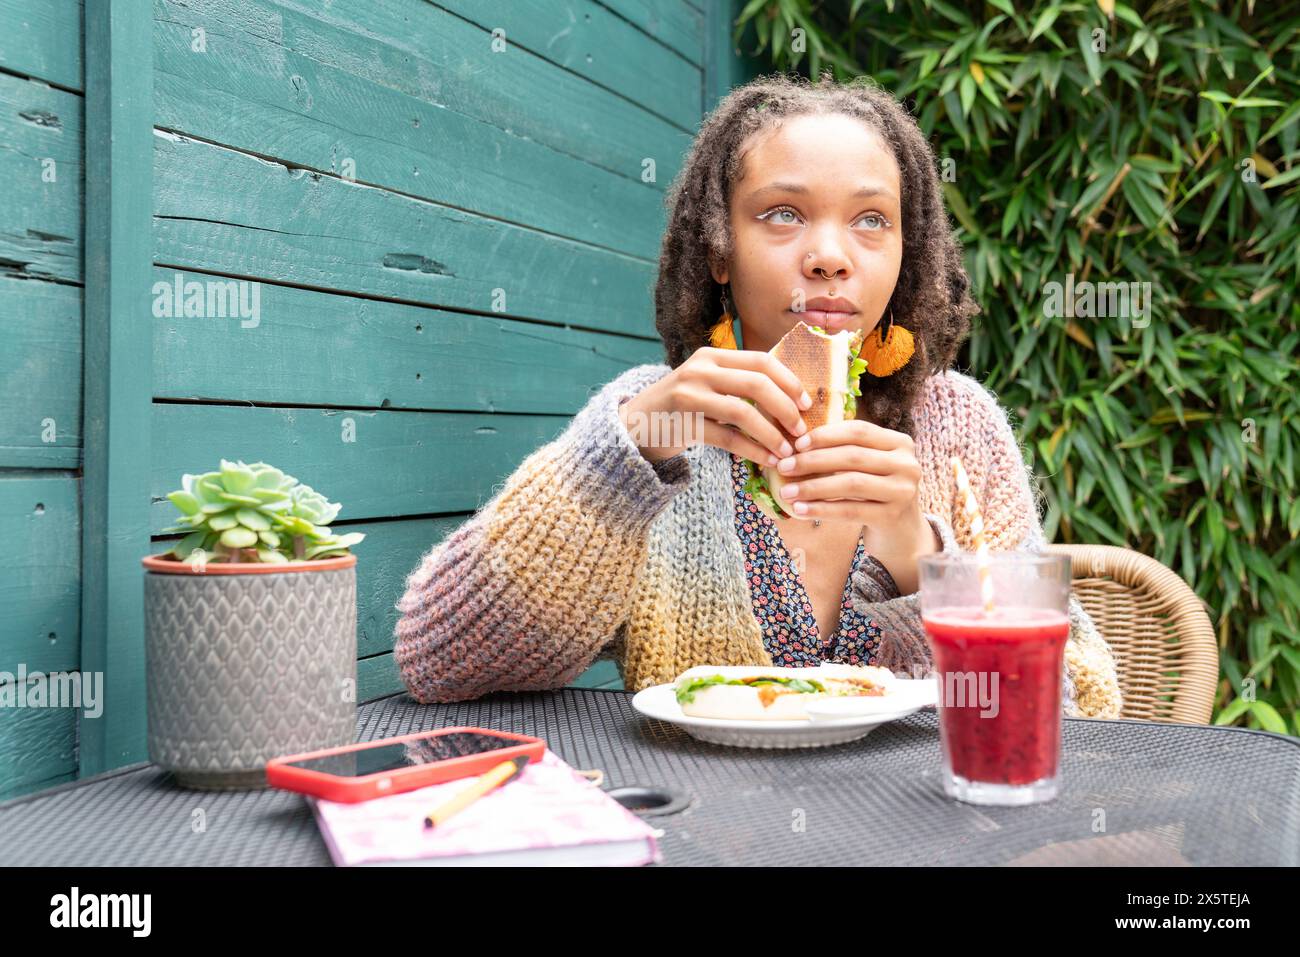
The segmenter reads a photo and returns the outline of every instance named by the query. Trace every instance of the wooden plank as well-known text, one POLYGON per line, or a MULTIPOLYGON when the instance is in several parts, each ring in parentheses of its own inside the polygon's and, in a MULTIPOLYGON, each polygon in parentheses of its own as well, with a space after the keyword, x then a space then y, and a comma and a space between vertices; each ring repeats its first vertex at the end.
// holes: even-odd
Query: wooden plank
POLYGON ((575 414, 598 388, 634 365, 664 361, 660 342, 551 326, 494 316, 466 315, 418 306, 364 299, 266 283, 255 289, 224 277, 155 268, 154 396, 301 405, 575 414), (186 289, 228 316, 158 317, 184 298, 186 289), (311 374, 285 356, 310 356, 311 374), (248 308, 218 308, 224 302, 241 303, 248 308))
POLYGON ((702 86, 702 113, 706 115, 711 112, 723 96, 742 81, 740 58, 733 46, 731 37, 735 22, 739 15, 739 0, 715 0, 705 6, 704 55, 704 78, 702 86))
POLYGON ((78 468, 81 460, 82 334, 82 291, 80 287, 0 276, 0 340, 5 344, 0 357, 0 467, 78 468))
POLYGON ((35 782, 26 783, 8 792, 0 791, 0 801, 14 799, 30 794, 52 788, 58 785, 74 781, 77 777, 76 770, 74 770, 35 782))
POLYGON ((0 559, 0 667, 0 671, 15 673, 20 663, 30 671, 64 671, 76 669, 80 662, 81 526, 79 511, 79 478, 66 472, 0 470, 0 559))
MULTIPOLYGON (((350 73, 545 145, 608 170, 640 181, 644 157, 656 158, 661 189, 666 187, 690 143, 691 134, 620 97, 524 51, 493 53, 489 33, 431 4, 394 0, 324 5, 312 0, 204 0, 203 15, 228 24, 244 21, 278 44, 286 39, 323 62, 346 68, 350 73)), ((308 84, 298 86, 305 101, 315 93, 308 84)))
POLYGON ((598 688, 614 686, 622 687, 622 680, 616 663, 608 658, 596 662, 574 680, 568 687, 589 688, 598 688))
MULTIPOLYGON (((702 49, 705 24, 699 4, 677 0, 599 0, 601 6, 606 7, 650 37, 670 48, 693 64, 703 67, 702 49)), ((693 130, 698 123, 698 115, 690 126, 693 130)))
MULTIPOLYGON (((656 258, 664 222, 663 181, 646 185, 640 178, 640 168, 614 172, 588 161, 582 141, 566 144, 565 150, 498 128, 489 118, 470 115, 351 71, 355 59, 382 55, 381 41, 326 26, 286 10, 273 40, 261 26, 244 20, 218 21, 210 9, 159 0, 155 24, 157 126, 334 175, 436 201, 648 259, 656 258), (191 30, 200 23, 222 28, 201 55, 193 52, 191 30)), ((677 148, 678 137, 671 132, 650 155, 677 148)), ((606 133, 616 138, 625 134, 622 128, 606 133)))
POLYGON ((358 555, 357 576, 358 616, 358 658, 364 658, 391 651, 395 643, 394 631, 398 618, 397 603, 405 591, 405 578, 417 568, 425 554, 472 516, 468 514, 379 522, 363 522, 348 526, 348 531, 364 532, 368 537, 352 550, 358 555))
POLYGON ((83 87, 82 64, 82 5, 80 0, 0 0, 0 67, 71 91, 80 91, 83 87))
MULTIPOLYGON (((59 707, 7 707, 0 707, 0 800, 5 800, 51 785, 69 777, 77 769, 77 717, 81 712, 75 709, 59 707)), ((49 677, 43 676, 24 681, 24 694, 30 702, 38 693, 47 701, 51 699, 49 677)), ((17 691, 0 691, 6 693, 13 693, 17 701, 17 691)))
MULTIPOLYGON (((358 661, 358 702, 362 703, 399 693, 408 693, 401 679, 393 656, 390 652, 358 661)), ((615 662, 607 659, 598 662, 565 687, 586 688, 605 690, 625 690, 615 662)))
POLYGON ((83 160, 82 97, 41 83, 0 73, 0 181, 7 187, 0 194, 0 274, 80 282, 82 274, 82 166, 83 160))
POLYGON ((674 15, 666 19, 646 4, 624 4, 620 14, 631 8, 637 13, 632 21, 590 0, 517 0, 506 6, 488 5, 476 0, 439 0, 439 4, 489 32, 500 31, 508 46, 514 45, 621 95, 639 107, 663 117, 684 130, 692 130, 698 122, 702 22, 699 15, 678 3, 672 6, 674 15), (646 77, 654 77, 653 84, 646 84, 646 77))
POLYGON ((158 264, 479 312, 500 313, 602 331, 653 337, 653 263, 405 196, 283 166, 233 150, 155 131, 155 194, 154 259, 158 264))
POLYGON ((357 699, 359 704, 406 691, 391 652, 358 661, 358 690, 357 699))
POLYGON ((279 408, 160 403, 154 405, 150 480, 152 533, 161 534, 180 514, 165 495, 181 486, 182 474, 216 470, 221 459, 269 462, 343 506, 338 522, 476 510, 491 497, 492 487, 512 474, 527 455, 556 436, 571 420, 562 416, 279 408))
MULTIPOLYGON (((244 328, 240 317, 156 317, 153 364, 156 396, 293 404, 575 414, 594 390, 635 364, 663 361, 661 345, 651 342, 485 316, 472 316, 262 283, 256 299, 259 319, 255 328, 244 328), (312 354, 315 375, 307 376, 282 356, 312 354)), ((0 360, 0 466, 78 467, 81 455, 81 290, 77 287, 0 277, 0 331, 8 345, 0 360)), ((180 282, 229 283, 225 278, 188 271, 180 282)), ((176 271, 154 269, 153 280, 174 289, 176 271)))
POLYGON ((83 670, 104 673, 106 705, 100 717, 79 722, 79 767, 82 777, 147 758, 142 570, 140 560, 149 547, 149 501, 141 491, 149 487, 152 330, 149 322, 151 177, 152 53, 149 0, 120 0, 113 4, 91 4, 85 19, 86 134, 84 435, 81 657, 83 670))
MULTIPOLYGON (((395 694, 408 693, 396 666, 395 660, 391 652, 358 661, 358 704, 395 694)), ((614 661, 604 660, 598 662, 577 678, 568 687, 608 690, 625 690, 614 661)))

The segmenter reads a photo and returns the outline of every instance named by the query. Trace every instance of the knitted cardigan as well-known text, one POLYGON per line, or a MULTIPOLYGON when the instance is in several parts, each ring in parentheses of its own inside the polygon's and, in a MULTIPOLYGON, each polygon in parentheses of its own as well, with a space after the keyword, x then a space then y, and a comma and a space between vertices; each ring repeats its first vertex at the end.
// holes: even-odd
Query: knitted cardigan
MULTIPOLYGON (((395 631, 395 658, 403 683, 420 703, 468 700, 496 690, 518 691, 563 688, 600 658, 613 658, 629 691, 671 681, 692 665, 771 665, 753 609, 734 520, 734 495, 728 451, 702 444, 654 465, 643 457, 617 415, 617 406, 671 371, 666 364, 648 364, 629 369, 598 391, 558 437, 531 453, 483 507, 425 554, 406 580, 395 631)), ((927 379, 913 409, 915 454, 922 470, 918 504, 948 553, 973 549, 966 513, 956 506, 949 456, 959 454, 982 510, 989 550, 1041 551, 1040 497, 1004 409, 979 382, 951 369, 927 379)), ((1070 597, 1062 709, 1066 716, 1119 717, 1122 701, 1113 653, 1075 597, 1070 597)), ((882 628, 879 664, 910 676, 933 673, 929 645, 920 619, 919 594, 887 595, 860 568, 851 579, 852 605, 882 628)))

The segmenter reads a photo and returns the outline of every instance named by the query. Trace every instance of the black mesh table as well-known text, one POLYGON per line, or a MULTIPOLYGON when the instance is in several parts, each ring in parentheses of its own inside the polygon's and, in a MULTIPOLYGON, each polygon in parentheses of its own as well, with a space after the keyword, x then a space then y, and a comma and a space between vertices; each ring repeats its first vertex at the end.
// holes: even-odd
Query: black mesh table
MULTIPOLYGON (((494 694, 472 702, 422 706, 404 694, 363 705, 358 712, 358 741, 456 725, 475 725, 540 736, 555 753, 577 769, 603 769, 604 787, 663 786, 690 798, 683 810, 646 818, 663 833, 660 844, 665 865, 918 865, 1087 864, 1300 865, 1300 740, 1253 730, 1121 720, 1065 719, 1061 794, 1052 802, 1021 808, 979 807, 950 800, 942 792, 937 714, 929 709, 879 728, 857 742, 824 748, 781 751, 731 748, 699 742, 675 726, 639 716, 628 692, 566 689, 554 692, 494 694)), ((12 865, 330 865, 330 859, 304 797, 279 791, 199 792, 177 788, 166 771, 145 763, 0 803, 0 863, 12 865)))

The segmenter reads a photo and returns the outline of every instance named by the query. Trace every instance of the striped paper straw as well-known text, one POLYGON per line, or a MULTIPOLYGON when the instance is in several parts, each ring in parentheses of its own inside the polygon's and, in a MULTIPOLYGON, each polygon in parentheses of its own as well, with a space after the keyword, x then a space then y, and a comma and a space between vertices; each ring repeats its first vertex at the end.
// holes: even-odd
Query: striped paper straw
POLYGON ((991 615, 994 611, 993 590, 987 544, 984 537, 984 526, 982 516, 970 485, 968 477, 958 456, 952 456, 951 463, 962 507, 967 515, 975 546, 975 554, 985 612, 991 615))

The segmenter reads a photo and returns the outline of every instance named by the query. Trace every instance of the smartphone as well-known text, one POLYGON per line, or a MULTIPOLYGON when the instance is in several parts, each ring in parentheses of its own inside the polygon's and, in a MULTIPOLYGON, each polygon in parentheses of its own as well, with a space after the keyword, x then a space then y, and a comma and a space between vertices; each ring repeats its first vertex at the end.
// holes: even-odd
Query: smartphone
POLYGON ((265 765, 269 786, 345 803, 354 803, 456 779, 480 775, 504 761, 525 755, 533 762, 541 762, 546 746, 543 739, 482 728, 458 726, 276 758, 265 765))

